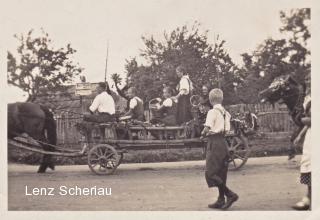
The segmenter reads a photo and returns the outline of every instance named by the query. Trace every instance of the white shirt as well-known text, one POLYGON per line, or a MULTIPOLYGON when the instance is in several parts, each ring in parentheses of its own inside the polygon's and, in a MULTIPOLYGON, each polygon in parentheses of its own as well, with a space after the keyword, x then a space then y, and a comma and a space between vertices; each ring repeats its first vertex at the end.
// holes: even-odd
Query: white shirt
POLYGON ((129 107, 130 109, 134 109, 138 104, 137 100, 139 100, 141 102, 143 101, 138 97, 136 96, 130 100, 129 107))
POLYGON ((90 107, 89 106, 90 111, 95 112, 97 109, 99 113, 104 113, 115 114, 115 103, 111 95, 110 95, 105 91, 96 96, 92 103, 90 107))
POLYGON ((172 107, 173 103, 171 98, 168 98, 164 100, 162 104, 163 106, 168 107, 172 107))
POLYGON ((184 95, 188 95, 190 91, 190 88, 192 85, 191 81, 187 75, 183 75, 180 80, 179 85, 179 94, 184 95))
POLYGON ((221 104, 216 104, 212 109, 208 111, 206 119, 205 126, 209 127, 210 129, 209 131, 213 133, 222 133, 225 129, 225 133, 226 132, 230 131, 230 121, 231 117, 230 113, 225 110, 222 106, 221 104), (225 119, 223 115, 223 114, 225 111, 225 119), (218 111, 221 110, 222 112, 218 111))

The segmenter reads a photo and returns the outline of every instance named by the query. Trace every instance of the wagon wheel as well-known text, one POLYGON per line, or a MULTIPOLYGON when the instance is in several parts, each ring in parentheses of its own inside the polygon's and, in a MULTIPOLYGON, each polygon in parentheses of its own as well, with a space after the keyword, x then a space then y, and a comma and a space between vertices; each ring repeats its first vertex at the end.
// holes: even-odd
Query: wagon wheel
POLYGON ((99 175, 105 175, 112 174, 116 169, 119 164, 119 160, 120 158, 117 152, 114 147, 111 146, 106 144, 101 144, 94 146, 88 153, 88 165, 92 172, 99 175))
POLYGON ((251 150, 249 147, 247 138, 242 135, 238 136, 233 136, 227 137, 228 148, 229 152, 229 170, 236 170, 240 168, 246 163, 249 156, 251 152, 251 150))

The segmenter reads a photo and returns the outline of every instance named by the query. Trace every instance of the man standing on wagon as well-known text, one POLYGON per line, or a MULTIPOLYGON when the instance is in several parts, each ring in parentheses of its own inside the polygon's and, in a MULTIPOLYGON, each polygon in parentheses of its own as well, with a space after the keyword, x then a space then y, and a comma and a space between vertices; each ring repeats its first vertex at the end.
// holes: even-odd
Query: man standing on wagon
POLYGON ((210 91, 209 96, 210 103, 213 107, 208 113, 206 119, 205 126, 201 134, 208 137, 208 140, 206 154, 206 163, 205 176, 207 184, 209 188, 214 187, 218 187, 219 192, 219 196, 216 202, 207 206, 210 208, 228 209, 234 202, 238 200, 238 195, 230 190, 226 185, 227 176, 228 168, 228 149, 225 138, 225 132, 230 131, 230 120, 231 116, 224 108, 221 104, 223 100, 223 94, 222 90, 216 88, 210 91))

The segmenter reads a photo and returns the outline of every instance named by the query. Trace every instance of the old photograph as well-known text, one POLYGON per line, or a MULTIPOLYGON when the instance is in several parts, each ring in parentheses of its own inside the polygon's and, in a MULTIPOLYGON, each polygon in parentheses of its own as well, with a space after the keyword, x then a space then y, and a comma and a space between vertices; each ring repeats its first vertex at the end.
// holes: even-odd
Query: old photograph
POLYGON ((61 1, 15 1, 5 3, 9 12, 4 16, 6 28, 6 86, 1 98, 5 100, 7 108, 7 134, 7 207, 8 211, 205 211, 209 212, 228 211, 270 211, 313 212, 311 174, 311 88, 311 24, 313 9, 308 1, 253 1, 183 0, 61 1))

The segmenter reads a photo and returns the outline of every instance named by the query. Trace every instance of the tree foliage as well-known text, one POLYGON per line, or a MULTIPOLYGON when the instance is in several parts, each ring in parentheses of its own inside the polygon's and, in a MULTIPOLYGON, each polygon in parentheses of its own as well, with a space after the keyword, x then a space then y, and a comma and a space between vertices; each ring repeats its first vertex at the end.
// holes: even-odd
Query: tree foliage
POLYGON ((186 26, 179 27, 170 32, 164 32, 162 39, 155 39, 155 36, 142 37, 145 46, 141 51, 140 57, 145 60, 145 64, 138 64, 136 58, 127 61, 126 68, 127 77, 130 82, 137 87, 140 96, 146 101, 161 96, 163 86, 167 85, 175 88, 178 82, 175 70, 177 66, 182 65, 186 68, 187 73, 194 84, 195 92, 199 93, 202 85, 208 84, 212 87, 220 87, 225 90, 225 99, 226 103, 234 103, 238 102, 233 90, 233 84, 240 81, 241 78, 239 69, 234 63, 224 48, 225 41, 217 39, 213 46, 208 42, 207 31, 201 32, 199 23, 196 23, 190 28, 186 26))
POLYGON ((12 85, 20 88, 28 94, 28 101, 34 101, 37 97, 48 93, 48 91, 53 92, 63 88, 66 83, 70 83, 72 81, 73 77, 81 73, 82 69, 79 65, 74 63, 71 59, 76 50, 72 48, 70 44, 63 48, 56 49, 52 46, 52 42, 48 34, 42 31, 40 36, 34 36, 34 31, 30 30, 26 35, 15 35, 15 38, 19 41, 19 45, 17 49, 17 55, 8 51, 7 56, 7 74, 8 83, 12 85))
POLYGON ((280 29, 280 32, 284 34, 282 39, 267 39, 255 49, 254 53, 246 53, 242 54, 244 65, 241 71, 247 76, 242 84, 237 90, 239 95, 248 103, 253 103, 258 101, 258 92, 267 87, 272 81, 277 76, 290 74, 294 76, 299 82, 303 82, 306 74, 310 73, 310 66, 311 68, 310 57, 309 40, 311 36, 309 31, 310 25, 310 9, 295 9, 288 12, 280 11, 280 18, 283 25, 280 29))

